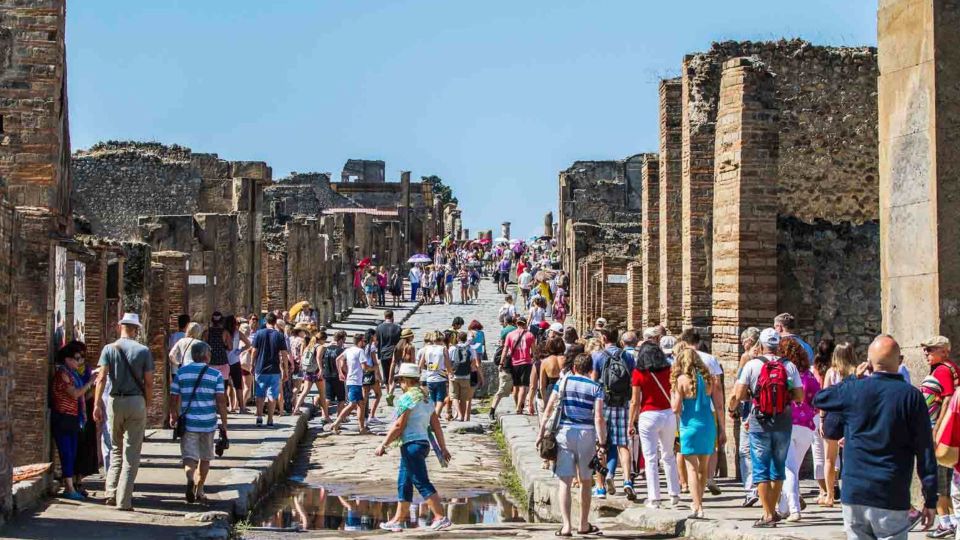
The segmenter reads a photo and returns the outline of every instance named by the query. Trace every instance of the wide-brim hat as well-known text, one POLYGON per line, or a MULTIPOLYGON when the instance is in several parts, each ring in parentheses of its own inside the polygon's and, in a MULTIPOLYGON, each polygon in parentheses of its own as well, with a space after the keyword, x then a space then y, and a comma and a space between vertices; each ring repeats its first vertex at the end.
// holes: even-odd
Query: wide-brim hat
POLYGON ((414 338, 414 333, 412 329, 406 328, 401 331, 400 337, 403 339, 410 339, 414 338))
POLYGON ((420 375, 420 368, 416 364, 410 363, 401 364, 397 373, 397 377, 409 378, 418 379, 419 381, 420 375))
POLYGON ((132 325, 143 328, 140 320, 139 315, 135 313, 125 313, 121 319, 118 324, 125 325, 132 325))

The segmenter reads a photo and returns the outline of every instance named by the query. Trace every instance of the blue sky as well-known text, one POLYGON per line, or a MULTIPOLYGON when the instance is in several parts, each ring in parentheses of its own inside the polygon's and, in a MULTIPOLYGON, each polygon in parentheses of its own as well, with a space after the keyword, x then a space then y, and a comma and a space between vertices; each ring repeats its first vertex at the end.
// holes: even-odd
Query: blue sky
POLYGON ((436 173, 455 189, 464 212, 464 226, 474 231, 512 220, 516 236, 539 231, 544 213, 556 207, 557 173, 579 159, 614 159, 657 149, 657 86, 659 78, 677 75, 683 54, 707 49, 714 40, 801 37, 817 44, 876 45, 876 0, 581 1, 345 0, 76 0, 68 3, 68 62, 71 136, 74 149, 85 148, 100 140, 129 139, 179 143, 200 152, 214 152, 226 159, 267 160, 278 178, 292 171, 339 171, 347 158, 384 159, 390 181, 397 181, 401 170, 412 170, 414 178, 436 173))

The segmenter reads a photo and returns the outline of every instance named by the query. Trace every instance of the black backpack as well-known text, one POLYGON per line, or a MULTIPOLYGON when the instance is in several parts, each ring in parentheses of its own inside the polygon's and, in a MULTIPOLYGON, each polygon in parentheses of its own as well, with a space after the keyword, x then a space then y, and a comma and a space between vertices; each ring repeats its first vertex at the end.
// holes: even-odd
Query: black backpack
POLYGON ((453 373, 455 377, 469 377, 471 370, 471 354, 468 346, 464 344, 456 346, 451 361, 453 373))
POLYGON ((632 396, 631 378, 632 374, 626 362, 623 358, 624 351, 620 350, 617 354, 613 355, 606 351, 602 352, 607 358, 599 378, 600 384, 604 390, 605 406, 618 407, 625 406, 630 400, 632 396))
POLYGON ((336 364, 336 360, 343 351, 343 348, 336 345, 328 345, 324 351, 322 363, 322 376, 325 378, 334 378, 338 377, 338 370, 336 364))

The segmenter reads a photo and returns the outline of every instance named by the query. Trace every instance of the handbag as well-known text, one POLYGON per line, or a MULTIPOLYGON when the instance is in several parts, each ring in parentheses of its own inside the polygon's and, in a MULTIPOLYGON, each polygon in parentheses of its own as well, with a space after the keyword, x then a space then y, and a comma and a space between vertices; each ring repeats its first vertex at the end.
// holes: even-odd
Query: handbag
POLYGON ((539 454, 542 459, 554 461, 557 459, 558 450, 557 435, 563 415, 563 405, 562 400, 568 378, 564 378, 563 382, 558 392, 557 401, 557 405, 548 420, 548 426, 543 438, 537 443, 537 449, 539 454))
POLYGON ((186 407, 182 413, 178 416, 177 422, 173 429, 173 441, 183 437, 186 432, 186 415, 193 403, 199 384, 209 367, 208 365, 204 365, 195 381, 191 394, 186 407))
POLYGON ((950 437, 946 443, 943 440, 944 433, 948 430, 953 431, 960 427, 953 424, 957 421, 957 416, 954 411, 955 407, 959 404, 953 402, 958 398, 956 392, 947 405, 947 410, 940 422, 934 440, 935 448, 934 448, 936 460, 940 466, 951 468, 955 467, 960 459, 960 448, 950 445, 955 437, 950 437))

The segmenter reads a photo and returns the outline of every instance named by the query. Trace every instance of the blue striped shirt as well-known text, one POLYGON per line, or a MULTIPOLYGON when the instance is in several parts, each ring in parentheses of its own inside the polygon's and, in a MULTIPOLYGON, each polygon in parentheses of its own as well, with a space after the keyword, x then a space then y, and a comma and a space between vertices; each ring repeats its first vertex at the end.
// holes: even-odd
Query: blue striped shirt
POLYGON ((218 414, 217 415, 216 394, 224 394, 224 379, 218 370, 201 363, 193 363, 179 368, 172 381, 170 391, 170 395, 181 395, 181 414, 186 414, 186 431, 202 433, 211 432, 216 430, 218 414), (187 407, 195 384, 204 367, 208 367, 197 387, 196 392, 188 411, 187 407))
POLYGON ((559 392, 563 388, 561 399, 562 414, 561 425, 576 426, 594 426, 594 409, 596 401, 603 399, 603 390, 598 383, 586 377, 578 375, 571 375, 556 382, 555 391, 559 392))

